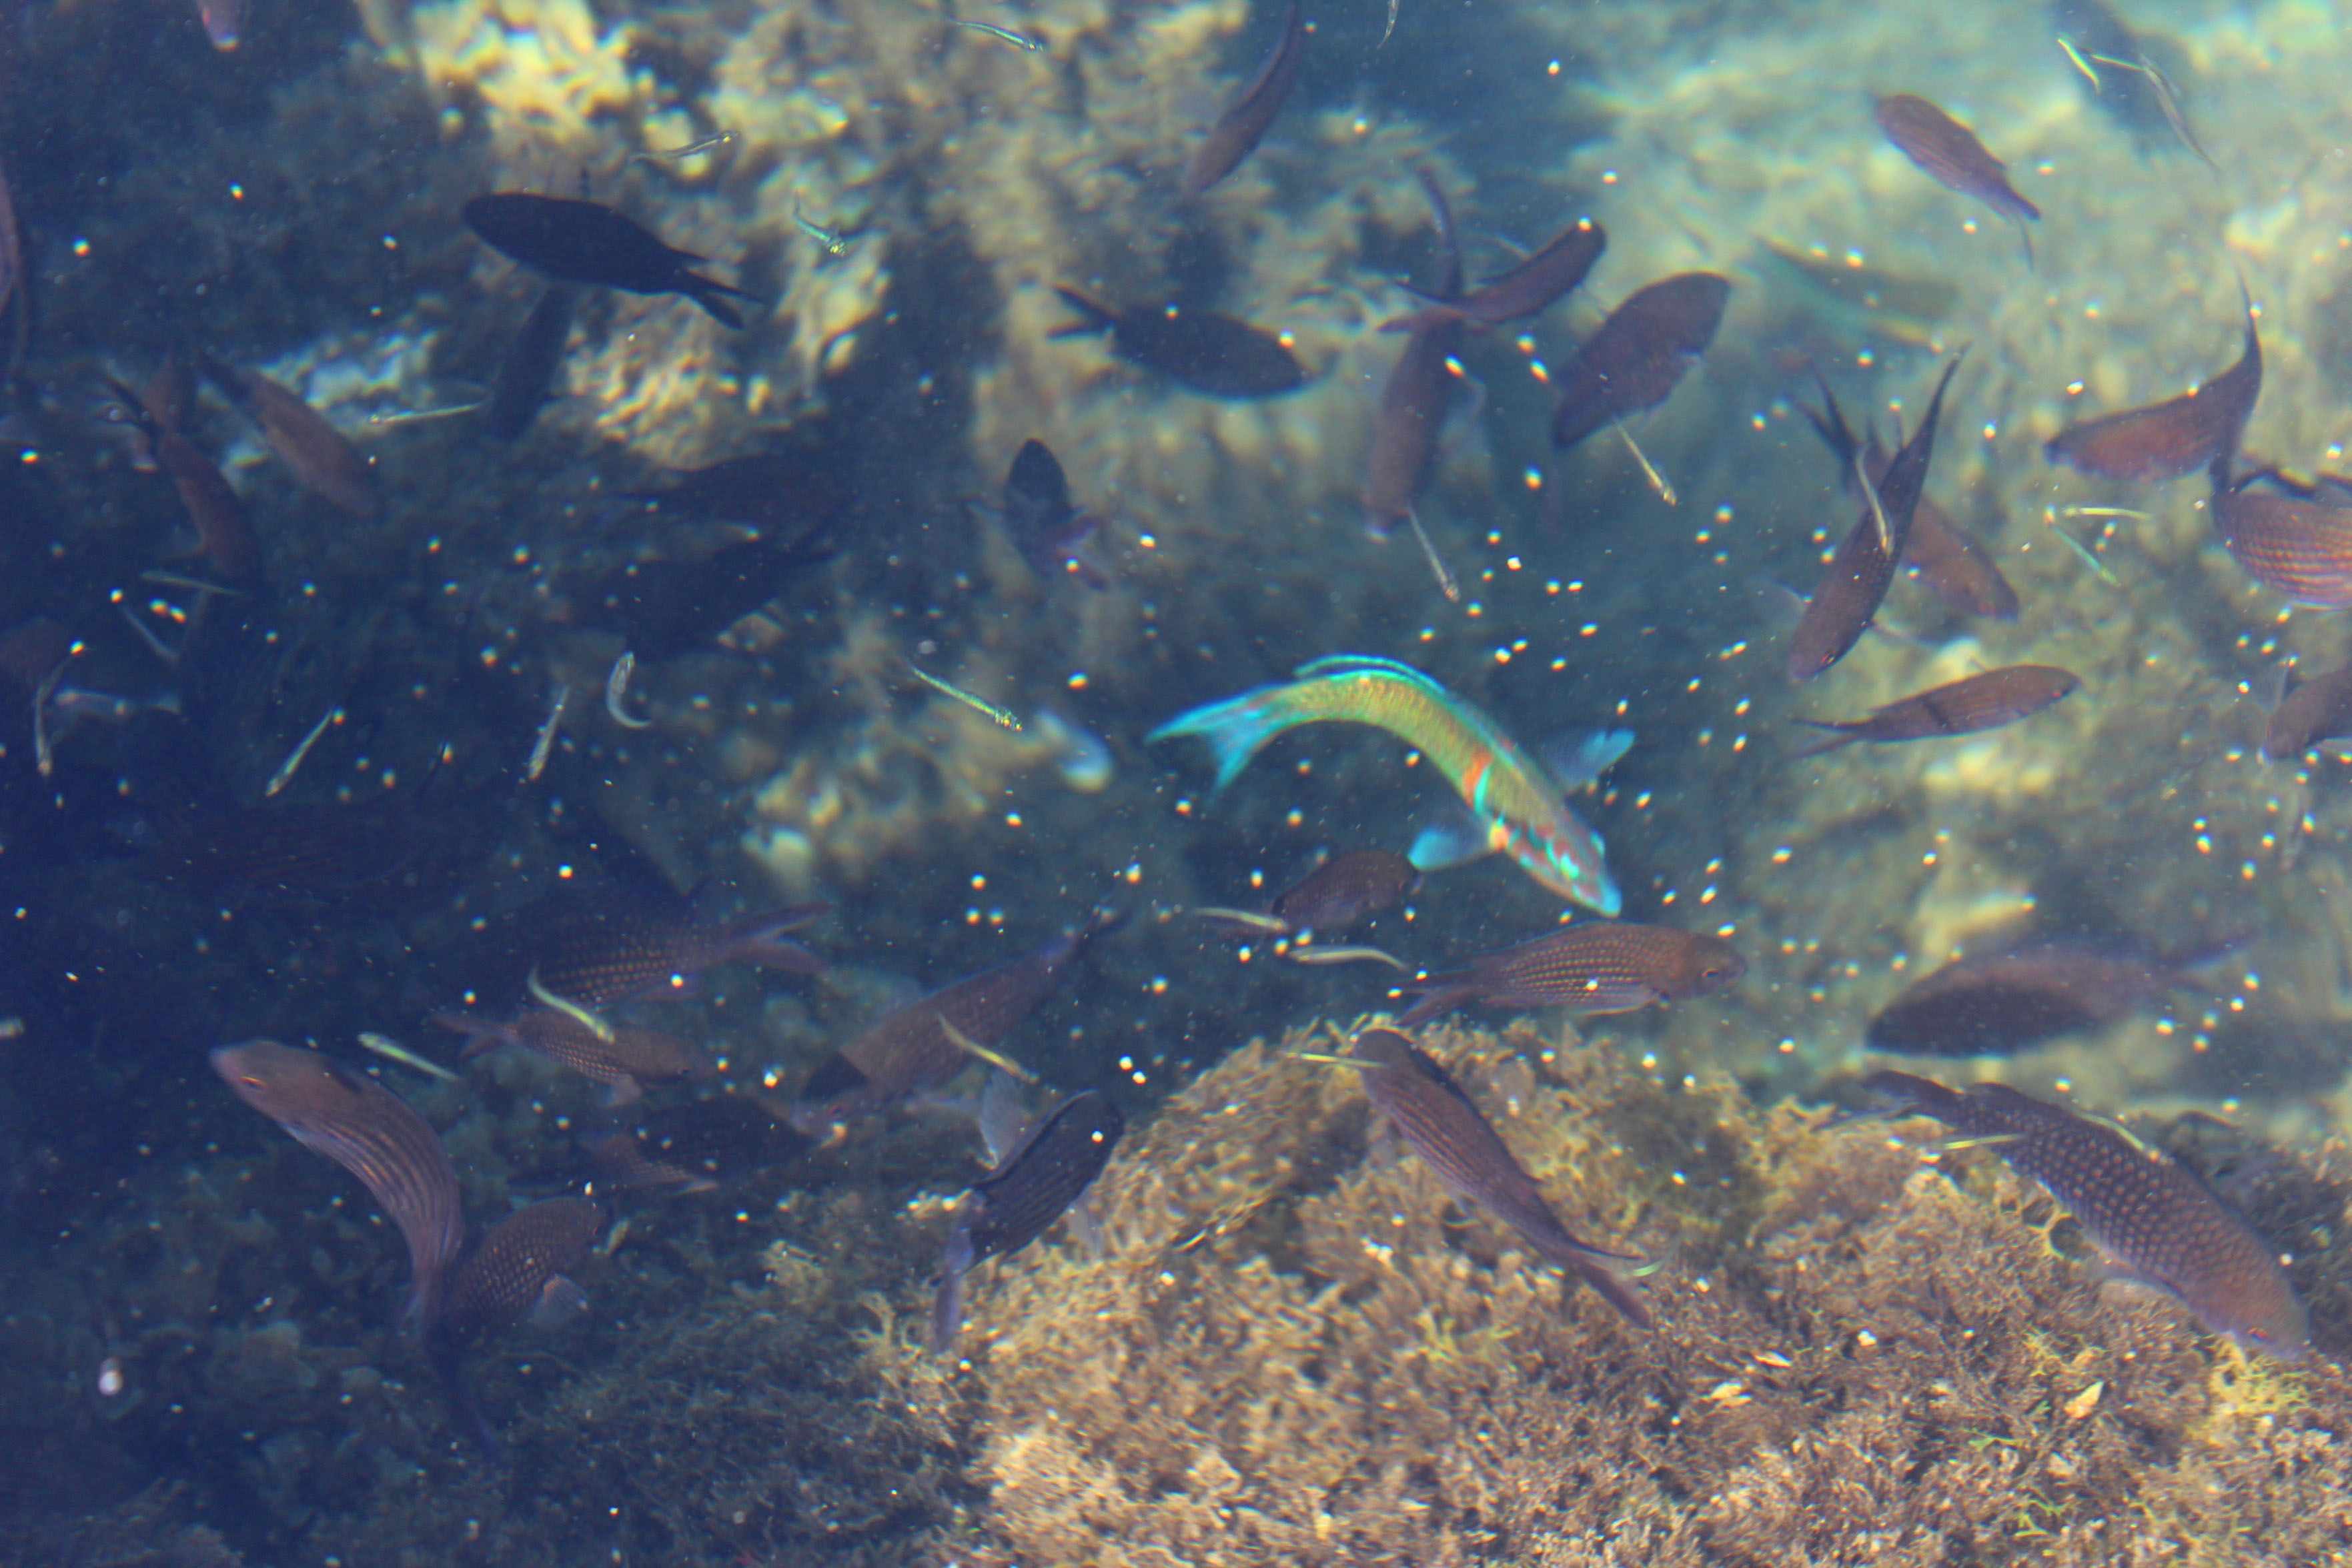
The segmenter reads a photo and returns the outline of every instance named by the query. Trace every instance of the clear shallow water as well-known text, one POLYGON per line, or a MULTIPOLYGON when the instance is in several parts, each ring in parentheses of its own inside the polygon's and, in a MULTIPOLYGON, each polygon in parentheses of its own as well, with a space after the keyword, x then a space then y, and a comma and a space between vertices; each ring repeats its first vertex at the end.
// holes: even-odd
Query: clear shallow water
MULTIPOLYGON (((1766 1108, 1835 1095, 1873 1019, 1908 983, 2021 933, 2219 960, 2095 1023, 2010 1057, 1916 1064, 2096 1108, 2231 1115, 2246 1132, 2215 1150, 2169 1136, 2288 1255, 2323 1356, 2337 1349, 2333 1133, 2343 941, 2338 764, 2263 758, 2269 671, 2336 668, 2336 618, 2289 608, 2222 549, 2203 474, 2102 479, 2052 464, 2042 444, 2071 422, 2162 402, 2240 360, 2249 291, 2263 363, 2232 473, 2340 467, 2337 17, 2323 6, 2134 11, 2128 52, 2083 16, 1402 6, 1307 13, 1297 89, 1239 170, 1204 196, 1177 189, 1201 132, 1259 67, 1282 17, 1235 5, 974 13, 1009 40, 917 7, 622 11, 519 0, 247 17, 233 52, 178 6, 28 12, 5 51, 5 141, 27 323, 0 478, 10 632, 0 873, 13 1071, 0 1084, 0 1181, 10 1197, 11 1439, 26 1561, 1796 1561, 1787 1516, 1722 1499, 1856 1497, 1802 1528, 1825 1562, 1871 1550, 2000 1559, 2119 1551, 2094 1522, 2122 1494, 2186 1499, 2247 1465, 2243 1509, 2214 1532, 2302 1518, 2285 1561, 2320 1561, 2325 1525, 2263 1466, 2335 1474, 2336 1415, 2313 1375, 2243 1368, 2170 1304, 2092 1291, 2081 1263, 2020 1242, 2049 1211, 1988 1153, 1920 1178, 1883 1127, 1828 1134, 1766 1108), (1278 739, 1229 789, 1153 727, 1336 653, 1405 660, 1538 755, 1548 742, 1619 726, 1638 737, 1576 810, 1604 841, 1627 918, 1722 936, 1747 967, 1737 986, 1590 1021, 1434 1041, 1572 1228, 1659 1260, 1639 1340, 1510 1249, 1367 1118, 1346 1071, 1244 1064, 1204 1081, 1238 1046, 1394 1006, 1378 963, 1314 967, 1189 909, 1261 905, 1327 852, 1406 849, 1469 775, 1428 736, 1316 724, 1278 739), (1099 1260, 1059 1232, 975 1279, 967 1366, 915 1354, 950 1202, 984 1168, 967 1101, 861 1129, 814 1156, 736 1128, 716 1190, 605 1193, 626 1233, 579 1270, 590 1308, 570 1329, 502 1333, 468 1373, 511 1465, 493 1469, 468 1444, 426 1357, 383 1340, 407 1250, 357 1184, 236 1103, 205 1053, 228 1040, 316 1042, 413 1103, 448 1147, 479 1233, 577 1178, 588 1145, 717 1092, 791 1094, 896 1003, 1033 950, 1108 904, 1128 912, 1000 1049, 1053 1084, 1109 1086, 1128 1111, 1099 1260), (818 979, 719 964, 692 996, 617 1005, 725 1064, 607 1111, 595 1084, 511 1051, 468 1064, 427 1019, 451 1007, 511 1011, 534 945, 580 909, 703 918, 823 898, 818 979), (2013 620, 1958 614, 1899 577, 1865 638, 1802 687, 1785 674, 1793 609, 1865 514, 1801 407, 1820 371, 1856 425, 1913 433, 1941 365, 1964 349, 1925 494, 2013 586, 2013 620), (495 440, 480 410, 543 287, 461 221, 489 191, 588 195, 758 298, 736 331, 673 294, 583 292, 551 390, 520 440, 495 440), (1429 539, 1360 522, 1386 384, 1413 298, 1442 287, 1423 167, 1456 215, 1473 280, 1581 222, 1607 251, 1566 298, 1455 346, 1444 425, 1415 511, 1429 539), (305 399, 364 457, 374 516, 339 504, 216 389, 173 419, 239 496, 262 566, 234 581, 170 476, 146 472, 107 376, 148 389, 168 354, 241 367, 305 399), (1557 453, 1552 407, 1610 313, 1648 283, 1702 269, 1730 283, 1720 328, 1654 409, 1557 453), (1307 384, 1263 400, 1192 392, 1112 352, 1055 285, 1118 308, 1177 301, 1277 335, 1307 384), (1981 734, 1801 756, 1800 717, 1839 718, 2012 664, 2062 666, 2082 688, 2048 711, 1981 734), (2041 211, 2032 267, 1998 212, 1935 183, 1873 120, 1874 95, 1937 100, 2041 211), (1071 569, 969 506, 1034 437, 1054 451, 1077 508, 1099 517, 1071 569), (767 453, 774 465, 726 490, 646 506, 674 472, 767 453), (459 1071, 440 1083, 361 1049, 374 1030, 459 1071), (2162 71, 2183 128, 2109 99, 2162 71), (1990 1392, 1941 1410, 1922 1390, 1971 1369, 1990 1392)), ((1411 967, 1442 968, 1545 933, 1562 897, 1496 855, 1422 886, 1354 934, 1411 967)))

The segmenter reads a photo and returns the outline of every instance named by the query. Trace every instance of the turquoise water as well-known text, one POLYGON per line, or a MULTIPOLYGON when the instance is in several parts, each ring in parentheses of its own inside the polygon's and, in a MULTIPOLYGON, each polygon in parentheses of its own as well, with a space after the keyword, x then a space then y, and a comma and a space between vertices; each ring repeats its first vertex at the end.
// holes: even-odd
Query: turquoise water
POLYGON ((1239 4, 625 7, 588 0, 27 6, 0 38, 10 345, 0 474, 0 1382, 8 1560, 30 1563, 2231 1561, 2233 1533, 2318 1563, 2345 1548, 2314 1500, 2348 1466, 2326 1366, 2343 1350, 2341 762, 2264 754, 2269 710, 2347 657, 2326 491, 2277 549, 2305 553, 2305 591, 2221 525, 2215 498, 2343 468, 2341 18, 2333 6, 1306 6, 1294 82, 1260 140, 1205 190, 1186 187, 1210 129, 1291 76, 1281 10, 1239 4), (1940 1155, 1924 1124, 1822 1128, 1791 1111, 1889 1063, 2142 1117, 2290 1265, 2317 1363, 2248 1362, 2161 1293, 2108 1285, 2076 1228, 1994 1150, 1940 1155), (1578 1234, 1641 1259, 1655 1326, 1613 1319, 1446 1190, 1366 1105, 1349 1070, 1271 1061, 1254 1040, 1327 1056, 1414 974, 1456 967, 1610 906, 1570 873, 1597 834, 1624 917, 1737 954, 1739 972, 1641 975, 1666 1004, 1585 1017, 1591 990, 1506 995, 1422 1035, 1578 1234), (259 1037, 315 1047, 423 1118, 460 1186, 467 1259, 501 1218, 583 1189, 604 1210, 593 1250, 532 1259, 509 1312, 397 1324, 412 1250, 362 1178, 238 1101, 212 1049, 259 1037), (1061 1227, 971 1280, 962 1337, 923 1350, 954 1208, 1023 1118, 1093 1087, 1126 1130, 1082 1225, 1061 1227), (1803 594, 1835 604, 1847 540, 1919 537, 1899 478, 1868 493, 1815 434, 1825 389, 1858 434, 1916 441, 1937 377, 1957 361, 1915 488, 2014 599, 2010 615, 1895 570, 1865 634, 1819 679, 1788 673, 1803 594), (2057 938, 2123 968, 2043 983, 2059 1027, 1998 1010, 1992 1051, 1895 1061, 1864 1049, 1907 987, 2018 942, 2057 938), (1435 685, 1413 713, 1336 709, 1271 737, 1225 786, 1199 740, 1147 737, 1200 706, 1345 654, 1401 662, 1435 685), (1818 731, 2018 664, 2080 684, 2032 711, 1805 756, 1818 731), (466 1058, 436 1014, 662 1030, 694 1054, 643 1082, 513 1046, 466 1058), (1358 925, 1296 933, 1194 912, 1256 913, 1333 855, 1413 850, 1419 879, 1358 925), (2060 432, 2193 389, 2173 477, 2056 462, 2060 432), (1559 298, 1486 308, 1482 285, 1598 228, 1606 248, 1559 298), (881 1081, 877 1019, 914 1018, 929 1067, 815 1115, 814 1085, 881 1081), (714 934, 762 911, 823 904, 793 935, 824 961, 731 947, 714 934), (1721 318, 1643 324, 1643 293, 1705 274, 1721 318), (486 193, 563 202, 535 240, 467 208, 486 193), (1888 95, 1933 100, 1941 157, 1884 131, 1888 95), (995 966, 1038 982, 951 1012, 930 995, 995 966), (1024 443, 1049 448, 1067 488, 1005 493, 1024 443), (1563 759, 1612 730, 1631 746, 1591 779, 1563 759), (648 983, 596 989, 633 932, 648 983))

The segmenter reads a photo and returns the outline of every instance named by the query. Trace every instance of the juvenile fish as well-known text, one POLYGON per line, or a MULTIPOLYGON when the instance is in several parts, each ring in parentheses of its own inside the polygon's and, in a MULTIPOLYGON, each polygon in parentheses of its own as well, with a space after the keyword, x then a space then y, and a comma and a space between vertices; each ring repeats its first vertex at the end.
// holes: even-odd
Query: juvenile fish
POLYGON ((1438 321, 1458 321, 1475 329, 1486 329, 1536 316, 1581 283, 1606 250, 1606 234, 1600 225, 1584 219, 1556 236, 1521 264, 1455 298, 1441 293, 1421 310, 1382 323, 1382 332, 1417 331, 1438 321))
POLYGON ((2278 761, 2299 757, 2323 741, 2352 735, 2352 665, 2307 680, 2285 692, 2270 715, 2261 752, 2266 760, 2278 761))
POLYGON ((1024 958, 957 981, 883 1016, 820 1064, 793 1105, 792 1124, 805 1134, 820 1135, 832 1127, 883 1113, 912 1095, 941 1088, 971 1062, 975 1050, 991 1052, 1055 991, 1093 939, 1123 923, 1122 913, 1097 908, 1084 925, 1055 937, 1024 958))
POLYGON ((433 1022, 467 1037, 461 1059, 469 1061, 508 1044, 527 1050, 609 1088, 609 1104, 619 1105, 635 1102, 646 1086, 709 1078, 714 1070, 708 1057, 689 1044, 662 1031, 626 1025, 614 1025, 603 1036, 577 1019, 554 1009, 532 1008, 504 1022, 464 1013, 442 1012, 433 1015, 433 1022))
POLYGON ((2245 313, 2242 356, 2231 367, 2193 391, 2161 402, 2068 425, 2044 444, 2046 459, 2100 478, 2147 482, 2174 479, 2205 469, 2219 489, 2230 484, 2229 472, 2262 388, 2263 362, 2255 319, 2250 306, 2245 313))
MULTIPOLYGON (((2016 620, 2021 606, 2018 595, 1984 547, 1923 494, 1915 510, 1900 566, 1916 578, 1944 604, 1956 613, 2008 621, 2016 620)), ((1855 486, 1857 461, 1869 482, 1882 493, 1893 457, 1874 432, 1866 442, 1856 439, 1825 380, 1818 379, 1825 406, 1819 411, 1798 405, 1839 461, 1843 484, 1850 490, 1855 486)))
POLYGON ((1101 518, 1080 511, 1073 503, 1065 470, 1045 444, 1031 438, 1019 449, 1003 483, 1000 516, 1003 528, 1034 570, 1049 580, 1074 575, 1092 590, 1108 588, 1108 578, 1078 552, 1100 526, 1101 518))
POLYGON ((1274 334, 1223 313, 1166 304, 1115 308, 1068 287, 1056 286, 1055 292, 1083 319, 1048 333, 1052 339, 1108 332, 1114 355, 1211 397, 1255 399, 1287 394, 1307 384, 1307 374, 1283 341, 1274 334))
POLYGON ((375 1081, 320 1053, 260 1040, 214 1050, 211 1065, 238 1097, 313 1151, 335 1162, 361 1180, 405 1239, 413 1263, 406 1316, 421 1326, 429 1326, 440 1311, 448 1274, 463 1245, 464 1227, 457 1174, 437 1134, 414 1110, 375 1081))
MULTIPOLYGON (((1382 538, 1400 522, 1413 522, 1415 506, 1435 464, 1443 428, 1459 381, 1454 372, 1467 329, 1462 319, 1451 314, 1423 312, 1428 319, 1416 326, 1383 383, 1368 452, 1362 506, 1367 531, 1382 538)), ((1425 168, 1419 172, 1447 259, 1439 297, 1449 300, 1460 293, 1465 269, 1449 202, 1431 173, 1425 168)))
POLYGON ((301 486, 356 519, 372 520, 382 514, 368 463, 332 423, 294 393, 252 371, 227 365, 206 353, 197 361, 205 375, 226 398, 257 424, 272 453, 291 470, 301 486))
POLYGON ((2197 986, 2179 959, 2153 957, 2126 945, 2101 945, 2069 939, 2042 939, 1963 957, 1911 984, 1869 1021, 1864 1040, 1871 1050, 1902 1054, 1954 1057, 2013 1053, 2058 1036, 2103 1029, 2158 1003, 2172 991, 2197 986))
POLYGON ((500 362, 484 415, 485 429, 495 439, 505 443, 520 439, 549 400, 572 326, 580 290, 572 285, 551 281, 531 309, 518 338, 500 362))
POLYGON ((452 1274, 444 1306, 428 1337, 428 1352, 461 1422, 468 1427, 486 1453, 499 1454, 498 1438, 477 1404, 461 1364, 467 1350, 528 1317, 550 1327, 585 1310, 586 1299, 569 1276, 584 1262, 607 1218, 599 1205, 581 1197, 563 1197, 533 1204, 507 1217, 477 1239, 452 1274))
POLYGON ((1404 983, 1403 989, 1424 994, 1397 1022, 1407 1030, 1470 1002, 1496 1008, 1563 1008, 1578 1015, 1616 1014, 1720 993, 1736 983, 1745 973, 1745 961, 1732 946, 1717 936, 1628 922, 1593 921, 1573 924, 1523 943, 1479 956, 1466 967, 1404 983))
POLYGON ((1801 724, 1834 733, 1829 737, 1798 753, 1800 758, 1818 756, 1859 742, 1887 743, 1950 737, 2002 727, 2049 707, 2080 687, 2079 676, 2058 667, 2027 664, 1986 671, 1877 707, 1866 718, 1845 721, 1796 720, 1801 724))
POLYGON ((1729 280, 1711 273, 1685 273, 1645 286, 1621 304, 1559 372, 1561 392, 1551 428, 1551 444, 1556 452, 1570 449, 1599 429, 1663 403, 1709 344, 1720 324, 1730 289, 1729 280))
POLYGON ((2352 606, 2352 505, 2315 488, 2298 486, 2286 495, 2252 487, 2262 481, 2284 482, 2282 476, 2266 472, 2247 476, 2233 487, 2216 492, 2211 504, 2214 525, 2225 549, 2242 570, 2266 588, 2298 604, 2331 609, 2352 606))
POLYGON ((1999 1153, 2020 1174, 2039 1184, 2078 1221, 2094 1246, 2127 1277, 2167 1292, 2190 1309, 2209 1331, 2293 1362, 2308 1351, 2307 1316, 2273 1250, 2183 1166, 2114 1127, 1997 1083, 1976 1084, 1964 1092, 1912 1074, 1883 1070, 1864 1079, 1859 1089, 1900 1113, 1928 1116, 1999 1153))
POLYGON ((1107 1096, 1091 1089, 1073 1095, 1034 1125, 998 1168, 974 1184, 961 1200, 944 1251, 930 1329, 932 1353, 945 1354, 961 1330, 963 1280, 974 1265, 991 1257, 1013 1255, 1033 1242, 1079 1201, 1108 1164, 1124 1131, 1124 1116, 1107 1096))
POLYGON ((1548 1207, 1538 1186, 1465 1092, 1405 1035, 1392 1029, 1371 1028, 1356 1036, 1350 1055, 1359 1065, 1368 1097, 1458 1202, 1478 1208, 1518 1234, 1540 1257, 1583 1281, 1636 1326, 1649 1326, 1651 1312, 1612 1266, 1637 1263, 1642 1260, 1593 1246, 1574 1237, 1548 1207))
POLYGON ((689 982, 703 971, 733 964, 750 964, 802 975, 820 974, 824 967, 817 956, 784 936, 818 918, 829 906, 820 903, 789 906, 712 925, 700 924, 686 915, 592 911, 558 922, 530 945, 537 961, 530 966, 544 990, 591 1011, 652 996, 684 994, 689 982))
POLYGON ((1406 856, 1386 850, 1358 850, 1337 854, 1275 897, 1268 912, 1292 932, 1309 929, 1324 935, 1339 935, 1399 904, 1421 886, 1422 875, 1406 856))
POLYGON ((198 538, 197 554, 229 584, 247 587, 261 579, 262 553, 241 502, 215 464, 173 427, 165 425, 128 386, 108 379, 122 412, 139 429, 157 466, 170 478, 198 538))
POLYGON ((1925 173, 1951 191, 1980 201, 2018 224, 2029 267, 2033 260, 2028 223, 2040 220, 2040 210, 2010 185, 2003 162, 1992 156, 1972 131, 1930 100, 1909 93, 1877 98, 1874 116, 1886 138, 1925 173))
POLYGON ((1788 669, 1792 681, 1809 681, 1827 670, 1851 651, 1876 615, 1905 551, 1928 471, 1943 398, 1960 361, 1957 358, 1945 368, 1919 429, 1899 448, 1855 522, 1839 546, 1804 610, 1792 639, 1788 669), (1891 551, 1881 540, 1891 538, 1891 551))
POLYGON ((1262 140, 1296 87, 1301 67, 1306 33, 1298 0, 1290 0, 1280 36, 1253 80, 1212 125, 1187 165, 1181 186, 1185 197, 1198 197, 1232 173, 1262 140))
POLYGON ((1262 747, 1289 729, 1317 722, 1349 722, 1380 728, 1421 751, 1451 784, 1475 821, 1483 852, 1502 851, 1542 887, 1604 915, 1614 915, 1622 905, 1622 892, 1608 872, 1603 841, 1566 803, 1559 784, 1484 714, 1417 670, 1385 658, 1342 653, 1300 664, 1291 682, 1265 686, 1187 711, 1148 734, 1146 743, 1194 735, 1210 743, 1217 763, 1216 789, 1222 791, 1262 747))
POLYGON ((482 240, 514 261, 556 281, 606 287, 646 295, 683 293, 725 327, 740 329, 745 320, 727 298, 758 302, 755 296, 688 269, 705 257, 672 247, 621 213, 594 203, 522 193, 499 193, 473 197, 462 209, 463 220, 482 240))

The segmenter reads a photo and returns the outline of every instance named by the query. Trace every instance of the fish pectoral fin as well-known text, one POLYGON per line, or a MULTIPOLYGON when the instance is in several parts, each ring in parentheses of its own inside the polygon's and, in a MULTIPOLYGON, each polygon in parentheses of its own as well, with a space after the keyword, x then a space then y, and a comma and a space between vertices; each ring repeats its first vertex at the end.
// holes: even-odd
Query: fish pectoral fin
POLYGON ((1595 787, 1609 769, 1629 751, 1636 739, 1635 732, 1622 727, 1570 731, 1545 743, 1538 747, 1538 756, 1565 796, 1595 787))
POLYGON ((583 1289, 564 1274, 553 1274, 543 1282, 530 1315, 533 1326, 543 1330, 559 1327, 576 1320, 588 1310, 589 1302, 583 1289))
POLYGON ((1424 826, 1415 837, 1406 857, 1418 872, 1427 873, 1446 870, 1475 862, 1492 852, 1495 847, 1485 827, 1458 804, 1448 809, 1445 819, 1424 826))

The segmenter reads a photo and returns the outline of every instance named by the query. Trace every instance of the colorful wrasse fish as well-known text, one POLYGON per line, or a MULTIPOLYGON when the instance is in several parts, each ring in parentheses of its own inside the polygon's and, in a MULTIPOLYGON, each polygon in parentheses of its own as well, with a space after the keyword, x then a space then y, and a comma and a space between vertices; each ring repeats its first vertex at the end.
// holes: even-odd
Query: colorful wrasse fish
POLYGON ((1341 654, 1302 664, 1290 683, 1263 687, 1189 711, 1151 732, 1148 742, 1196 735, 1211 742, 1219 763, 1215 789, 1223 790, 1262 747, 1287 729, 1316 722, 1357 723, 1385 730, 1422 752, 1447 779, 1483 830, 1487 851, 1502 851, 1541 885, 1578 904, 1612 916, 1622 908, 1622 893, 1606 869, 1603 841, 1567 806, 1559 785, 1488 717, 1414 668, 1386 658, 1341 654))

